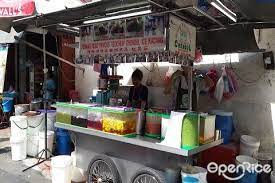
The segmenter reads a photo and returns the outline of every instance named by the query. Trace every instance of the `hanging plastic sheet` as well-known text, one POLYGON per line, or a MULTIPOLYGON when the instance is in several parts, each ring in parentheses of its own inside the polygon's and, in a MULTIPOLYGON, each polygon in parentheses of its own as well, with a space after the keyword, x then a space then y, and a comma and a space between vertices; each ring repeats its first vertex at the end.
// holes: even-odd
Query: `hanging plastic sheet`
POLYGON ((6 66, 8 51, 8 45, 4 44, 0 44, 0 93, 3 93, 4 88, 5 74, 6 70, 6 66))

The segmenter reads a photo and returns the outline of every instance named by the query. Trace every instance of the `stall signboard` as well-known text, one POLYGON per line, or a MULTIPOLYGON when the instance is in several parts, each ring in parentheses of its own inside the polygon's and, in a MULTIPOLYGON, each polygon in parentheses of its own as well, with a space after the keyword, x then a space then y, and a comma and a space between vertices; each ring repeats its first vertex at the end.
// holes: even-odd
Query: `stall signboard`
POLYGON ((6 66, 8 51, 8 45, 4 44, 0 44, 0 93, 3 93, 4 88, 5 74, 6 70, 6 66))
POLYGON ((28 16, 33 15, 33 14, 35 11, 35 2, 32 0, 0 0, 0 17, 13 17, 24 16, 28 16))
POLYGON ((177 55, 182 55, 188 57, 195 58, 196 40, 196 27, 193 26, 187 23, 172 15, 170 15, 169 22, 170 29, 169 30, 169 51, 177 55))
POLYGON ((143 53, 153 52, 160 51, 164 51, 166 47, 165 26, 165 16, 143 16, 145 17, 131 18, 124 20, 115 20, 110 22, 100 23, 95 24, 90 26, 81 28, 80 55, 83 57, 88 57, 92 55, 105 55, 143 53))

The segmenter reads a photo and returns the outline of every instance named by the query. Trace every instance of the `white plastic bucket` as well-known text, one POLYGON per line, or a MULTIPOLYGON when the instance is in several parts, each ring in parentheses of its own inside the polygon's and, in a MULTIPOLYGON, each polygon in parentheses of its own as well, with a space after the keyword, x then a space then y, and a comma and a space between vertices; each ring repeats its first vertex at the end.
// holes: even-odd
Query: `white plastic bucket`
POLYGON ((27 133, 31 135, 39 135, 39 131, 43 130, 45 125, 44 126, 45 122, 44 120, 44 116, 43 114, 39 114, 39 115, 32 116, 28 116, 27 118, 28 122, 28 128, 27 133))
POLYGON ((72 162, 73 167, 72 174, 72 181, 75 182, 86 182, 85 170, 84 172, 84 170, 77 167, 76 166, 76 155, 75 151, 71 153, 72 160, 73 164, 72 162))
POLYGON ((39 144, 39 136, 37 135, 29 135, 28 133, 27 138, 27 155, 34 157, 38 154, 39 144))
POLYGON ((270 180, 271 178, 271 183, 275 183, 275 171, 272 171, 271 173, 270 180))
POLYGON ((253 156, 257 154, 260 146, 260 141, 254 137, 246 135, 242 135, 241 138, 240 143, 241 141, 240 146, 240 155, 242 155, 253 156))
POLYGON ((52 170, 51 168, 52 179, 52 183, 71 183, 72 173, 72 157, 70 156, 60 155, 62 156, 57 156, 52 158, 51 161, 52 170))
MULTIPOLYGON (((54 134, 54 132, 52 131, 47 131, 47 146, 48 150, 52 152, 53 148, 54 134)), ((45 132, 41 131, 40 133, 39 131, 39 146, 38 150, 39 152, 43 150, 45 147, 45 132)), ((42 157, 42 158, 46 158, 45 153, 44 153, 42 157)), ((49 158, 49 155, 48 156, 49 158)))
POLYGON ((192 172, 184 172, 184 170, 181 171, 181 175, 182 179, 186 177, 191 177, 196 178, 198 179, 200 183, 207 183, 207 170, 204 168, 196 166, 192 167, 192 170, 193 168, 192 172))
POLYGON ((11 136, 19 136, 26 137, 28 125, 27 122, 27 117, 25 116, 12 116, 10 117, 11 127, 11 136))
MULTIPOLYGON (((54 131, 55 127, 54 129, 54 124, 56 121, 56 111, 54 110, 47 110, 47 130, 54 131)), ((46 110, 39 110, 44 117, 44 118, 43 118, 45 122, 45 111, 46 110)))
POLYGON ((18 161, 26 159, 27 153, 26 155, 27 148, 26 137, 18 136, 11 136, 10 140, 11 148, 12 160, 14 161, 18 161))
POLYGON ((236 157, 236 165, 240 165, 246 163, 250 163, 248 164, 254 165, 258 164, 258 161, 256 159, 249 156, 244 155, 240 155, 236 157))
POLYGON ((30 105, 28 104, 19 104, 14 106, 15 108, 15 116, 21 115, 21 114, 30 110, 30 105))

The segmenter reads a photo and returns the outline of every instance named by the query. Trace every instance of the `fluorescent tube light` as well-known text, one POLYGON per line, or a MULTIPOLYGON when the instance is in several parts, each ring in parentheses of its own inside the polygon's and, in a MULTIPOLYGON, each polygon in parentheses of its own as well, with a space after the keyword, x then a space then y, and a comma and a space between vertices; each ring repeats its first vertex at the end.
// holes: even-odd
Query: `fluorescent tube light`
POLYGON ((211 2, 212 7, 213 6, 225 15, 232 20, 232 21, 237 22, 237 19, 235 15, 237 15, 235 13, 231 14, 230 12, 232 11, 228 12, 223 8, 220 6, 215 2, 211 2))
POLYGON ((119 19, 132 17, 137 16, 148 14, 149 14, 153 11, 149 10, 144 10, 146 11, 143 11, 131 13, 120 15, 108 17, 102 18, 91 20, 85 21, 84 24, 90 24, 95 23, 102 22, 106 21, 119 19))
POLYGON ((68 27, 70 26, 68 24, 60 23, 59 25, 61 26, 68 27))
POLYGON ((138 7, 139 8, 134 8, 123 10, 113 12, 105 14, 108 16, 112 16, 118 14, 124 13, 128 13, 132 11, 132 12, 135 11, 133 12, 144 11, 146 8, 147 10, 151 8, 151 7, 149 4, 148 6, 138 7))
POLYGON ((235 16, 237 16, 235 13, 228 8, 219 0, 214 0, 218 3, 225 9, 235 16))

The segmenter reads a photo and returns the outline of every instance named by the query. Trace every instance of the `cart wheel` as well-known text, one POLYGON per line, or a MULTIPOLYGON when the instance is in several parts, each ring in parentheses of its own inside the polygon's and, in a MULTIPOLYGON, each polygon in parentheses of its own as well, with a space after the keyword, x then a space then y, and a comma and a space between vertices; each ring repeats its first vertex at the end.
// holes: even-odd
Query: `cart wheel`
POLYGON ((121 183, 121 179, 118 171, 115 164, 112 159, 107 156, 101 155, 97 155, 99 156, 94 157, 90 163, 88 169, 88 183, 121 183))
POLYGON ((133 177, 131 181, 131 183, 165 183, 165 178, 161 175, 155 170, 149 168, 145 168, 145 169, 138 171, 133 177))

